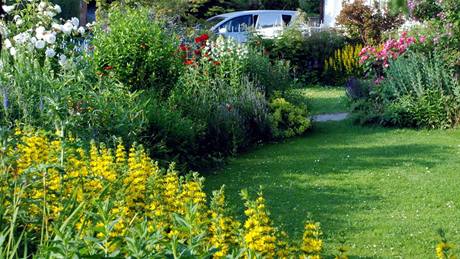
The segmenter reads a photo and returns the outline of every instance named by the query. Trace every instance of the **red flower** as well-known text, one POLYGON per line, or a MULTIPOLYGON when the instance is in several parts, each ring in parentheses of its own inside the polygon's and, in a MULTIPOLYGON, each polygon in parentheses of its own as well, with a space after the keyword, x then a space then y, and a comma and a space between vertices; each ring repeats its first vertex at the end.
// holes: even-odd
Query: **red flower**
POLYGON ((219 61, 214 61, 213 64, 217 66, 221 64, 219 61))
POLYGON ((195 39, 195 43, 202 43, 208 40, 209 38, 210 37, 206 34, 202 34, 202 35, 196 38, 195 39))
POLYGON ((182 45, 181 43, 179 47, 181 51, 185 51, 184 52, 188 50, 188 49, 187 45, 183 44, 182 45))
POLYGON ((103 69, 103 70, 108 71, 113 69, 113 67, 111 66, 105 66, 103 69))
POLYGON ((199 49, 195 49, 197 50, 194 50, 195 55, 199 56, 200 54, 201 56, 201 50, 199 49))
POLYGON ((188 59, 183 63, 186 65, 191 65, 195 62, 193 60, 189 59, 188 59))

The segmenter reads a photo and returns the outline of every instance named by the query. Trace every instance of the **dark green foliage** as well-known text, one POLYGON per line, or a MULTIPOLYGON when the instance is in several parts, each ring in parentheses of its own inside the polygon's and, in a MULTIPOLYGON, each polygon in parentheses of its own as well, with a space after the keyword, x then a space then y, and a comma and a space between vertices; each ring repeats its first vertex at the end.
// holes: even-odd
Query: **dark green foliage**
POLYGON ((151 89, 161 96, 166 96, 176 81, 182 66, 180 60, 176 54, 178 47, 178 43, 174 35, 170 34, 163 28, 166 25, 155 19, 152 13, 145 9, 135 10, 128 9, 124 11, 114 11, 110 13, 108 27, 102 24, 97 28, 92 43, 94 46, 94 61, 100 74, 109 74, 129 86, 132 90, 143 89, 151 89))
POLYGON ((68 19, 75 17, 80 18, 80 0, 52 0, 53 1, 50 1, 61 6, 62 12, 60 15, 61 18, 68 19))
POLYGON ((433 0, 422 0, 417 2, 416 6, 413 12, 413 16, 417 18, 418 19, 424 20, 428 20, 434 18, 438 17, 437 16, 442 10, 441 6, 437 3, 439 1, 433 0))
POLYGON ((298 29, 294 27, 294 28, 288 30, 280 37, 274 40, 268 40, 256 39, 254 44, 262 44, 267 50, 272 59, 282 59, 288 61, 291 67, 291 72, 294 77, 299 79, 304 82, 313 84, 322 82, 322 75, 324 71, 324 61, 328 58, 333 55, 336 50, 345 46, 346 42, 346 38, 334 32, 327 31, 315 33, 311 35, 305 35, 298 29))

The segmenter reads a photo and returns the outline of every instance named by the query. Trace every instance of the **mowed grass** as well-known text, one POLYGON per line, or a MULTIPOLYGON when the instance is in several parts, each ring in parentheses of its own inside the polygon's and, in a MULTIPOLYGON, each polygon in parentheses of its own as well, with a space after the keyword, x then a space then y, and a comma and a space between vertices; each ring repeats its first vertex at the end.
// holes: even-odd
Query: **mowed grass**
POLYGON ((348 101, 345 95, 345 87, 332 87, 316 86, 305 88, 292 90, 290 94, 296 98, 303 98, 307 100, 306 102, 308 106, 309 112, 312 115, 322 114, 329 113, 333 113, 344 112, 348 110, 348 101))
POLYGON ((241 189, 248 189, 254 196, 261 186, 274 222, 288 232, 293 239, 300 240, 304 222, 308 218, 321 222, 324 234, 326 256, 333 256, 343 240, 350 249, 350 255, 355 258, 435 258, 435 246, 439 241, 437 230, 443 227, 450 241, 460 245, 460 130, 434 131, 405 130, 355 126, 349 121, 314 124, 312 132, 304 137, 289 140, 284 143, 266 145, 233 160, 223 169, 207 174, 206 186, 209 192, 225 184, 229 203, 239 217, 243 218, 243 208, 239 193, 241 189))

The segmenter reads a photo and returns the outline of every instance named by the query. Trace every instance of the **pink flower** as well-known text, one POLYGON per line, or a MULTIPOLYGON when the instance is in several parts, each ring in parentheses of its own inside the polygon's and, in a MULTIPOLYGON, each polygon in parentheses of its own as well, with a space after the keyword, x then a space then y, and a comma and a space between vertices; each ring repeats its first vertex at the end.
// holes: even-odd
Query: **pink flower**
POLYGON ((426 37, 424 36, 420 36, 419 41, 420 43, 424 43, 426 39, 426 37))

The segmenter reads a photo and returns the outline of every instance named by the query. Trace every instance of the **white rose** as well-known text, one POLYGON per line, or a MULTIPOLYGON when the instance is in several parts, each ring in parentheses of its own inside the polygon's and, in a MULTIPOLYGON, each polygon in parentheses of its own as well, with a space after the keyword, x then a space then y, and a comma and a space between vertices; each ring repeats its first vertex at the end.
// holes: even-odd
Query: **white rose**
POLYGON ((38 40, 35 44, 35 48, 39 49, 43 49, 45 47, 46 43, 46 42, 42 40, 38 40))
POLYGON ((14 56, 16 56, 17 52, 15 48, 13 46, 11 49, 10 47, 10 51, 9 49, 11 55, 14 56))
POLYGON ((65 66, 67 62, 67 58, 66 55, 62 54, 59 56, 59 61, 58 61, 61 66, 65 66))
POLYGON ((61 14, 62 10, 60 6, 56 4, 54 7, 55 12, 59 14, 60 12, 61 14))
POLYGON ((27 42, 30 38, 30 35, 28 33, 24 32, 22 33, 21 33, 13 37, 14 42, 18 44, 23 44, 27 42))
POLYGON ((16 20, 16 26, 20 26, 25 22, 21 19, 17 19, 19 20, 16 20))
POLYGON ((54 30, 59 32, 62 31, 62 25, 55 23, 54 24, 53 22, 52 27, 54 30))
POLYGON ((39 26, 39 27, 35 29, 35 31, 37 39, 43 39, 44 37, 45 31, 45 27, 41 26, 39 26))
POLYGON ((6 13, 10 13, 15 9, 15 5, 9 5, 11 6, 5 5, 3 5, 2 8, 6 13))
POLYGON ((52 44, 54 44, 56 41, 56 35, 55 37, 54 33, 47 33, 44 35, 44 39, 47 43, 52 44))
POLYGON ((72 18, 71 18, 70 22, 71 22, 73 26, 78 27, 80 23, 79 19, 75 17, 74 17, 72 18))
POLYGON ((40 2, 38 6, 38 10, 40 11, 44 11, 46 9, 47 5, 47 3, 45 2, 40 2))
POLYGON ((8 39, 7 38, 4 42, 4 46, 8 49, 12 47, 12 44, 10 40, 8 39))
POLYGON ((52 17, 56 16, 56 13, 53 11, 46 11, 45 13, 47 16, 52 18, 52 17))
POLYGON ((78 32, 80 34, 85 34, 85 30, 86 31, 84 27, 79 27, 78 32))
POLYGON ((71 33, 73 29, 73 25, 72 23, 68 21, 68 22, 65 23, 62 27, 62 31, 66 34, 71 34, 71 33))
POLYGON ((45 52, 45 55, 48 57, 54 57, 56 54, 55 50, 51 48, 47 48, 45 52))

